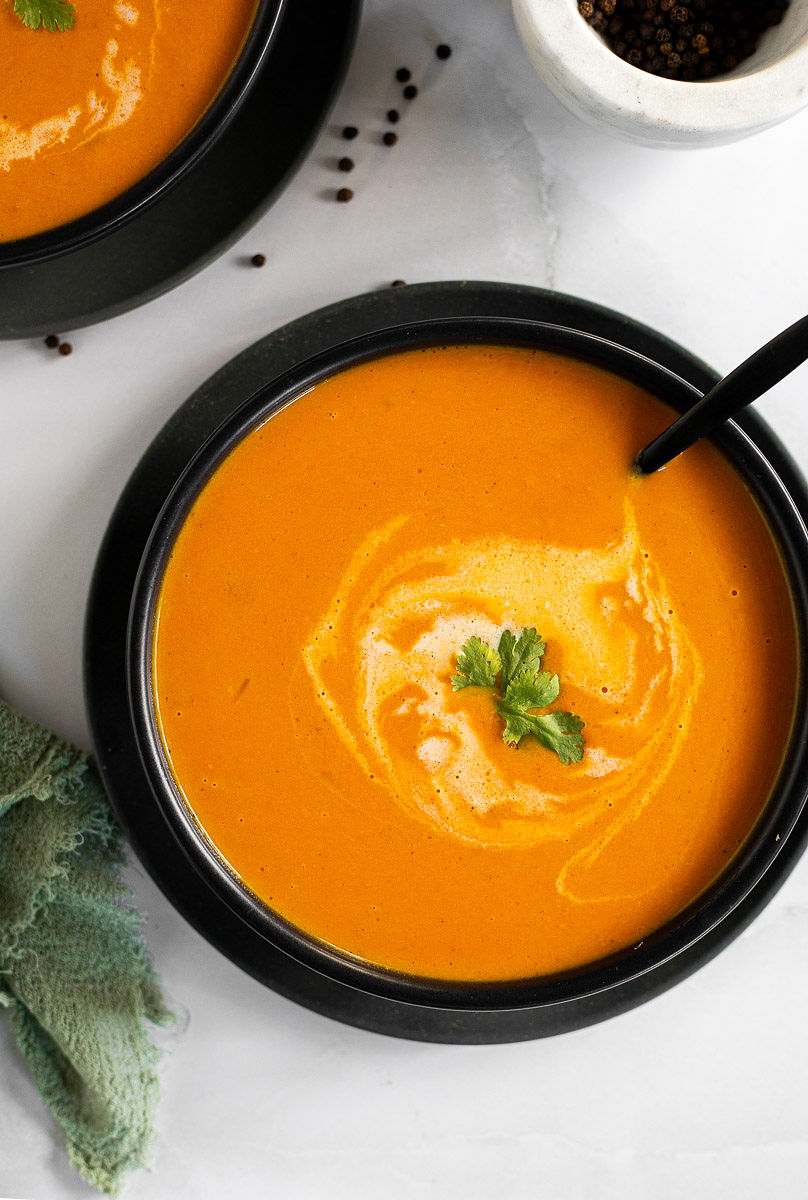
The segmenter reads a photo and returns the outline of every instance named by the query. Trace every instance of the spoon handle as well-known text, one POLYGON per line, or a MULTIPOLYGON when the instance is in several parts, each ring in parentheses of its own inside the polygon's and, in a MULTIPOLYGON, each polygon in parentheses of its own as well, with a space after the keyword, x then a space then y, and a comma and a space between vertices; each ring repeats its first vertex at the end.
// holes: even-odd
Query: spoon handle
POLYGON ((640 452, 634 462, 641 474, 653 473, 701 438, 707 436, 719 425, 761 396, 808 358, 808 316, 804 316, 765 344, 720 381, 675 422, 640 452))

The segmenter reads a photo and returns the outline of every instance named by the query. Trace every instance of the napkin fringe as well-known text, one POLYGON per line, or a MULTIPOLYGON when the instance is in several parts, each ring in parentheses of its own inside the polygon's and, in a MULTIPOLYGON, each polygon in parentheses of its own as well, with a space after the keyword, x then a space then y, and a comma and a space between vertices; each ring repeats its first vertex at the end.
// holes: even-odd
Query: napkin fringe
POLYGON ((127 1171, 147 1164, 153 1144, 153 1119, 159 1095, 157 1068, 159 1052, 147 1033, 148 1026, 172 1021, 142 938, 143 922, 119 873, 126 860, 123 837, 114 820, 93 759, 0 702, 0 1001, 41 1096, 63 1129, 69 1161, 95 1188, 116 1196, 127 1171))

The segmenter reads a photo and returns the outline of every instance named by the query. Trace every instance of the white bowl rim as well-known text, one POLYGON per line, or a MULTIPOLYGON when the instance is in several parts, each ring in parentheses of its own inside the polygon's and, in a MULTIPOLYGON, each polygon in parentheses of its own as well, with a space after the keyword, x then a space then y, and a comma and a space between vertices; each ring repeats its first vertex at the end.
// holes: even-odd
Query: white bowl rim
POLYGON ((541 72, 548 85, 561 99, 574 100, 578 109, 589 108, 594 116, 614 112, 618 127, 644 126, 675 137, 675 131, 702 131, 729 136, 774 125, 808 104, 808 25, 796 43, 777 59, 746 70, 743 63, 730 76, 691 83, 666 79, 627 63, 614 53, 579 13, 576 0, 512 0, 518 28, 534 59, 541 53, 541 72))

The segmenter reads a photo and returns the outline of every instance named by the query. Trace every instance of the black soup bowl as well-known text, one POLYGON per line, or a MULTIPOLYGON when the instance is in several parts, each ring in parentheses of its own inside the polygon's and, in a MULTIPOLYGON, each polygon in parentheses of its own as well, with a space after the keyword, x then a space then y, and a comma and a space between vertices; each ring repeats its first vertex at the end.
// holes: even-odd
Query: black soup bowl
MULTIPOLYGON (((302 1001, 347 1021, 392 1034, 436 1041, 493 1042, 544 1036, 573 1029, 621 1012, 659 993, 703 964, 747 924, 782 882, 801 851, 806 837, 808 782, 808 712, 805 679, 801 678, 789 742, 774 789, 752 833, 722 875, 678 916, 636 946, 564 974, 497 983, 456 983, 400 974, 359 960, 325 945, 281 918, 245 887, 195 821, 174 780, 162 746, 153 702, 151 657, 156 607, 168 555, 190 508, 215 469, 247 433, 323 379, 357 363, 407 348, 471 343, 500 344, 550 350, 602 366, 633 381, 681 412, 701 397, 698 389, 663 365, 619 342, 562 324, 509 317, 465 316, 415 321, 353 337, 295 365, 265 385, 228 417, 195 455, 177 481, 151 530, 131 597, 127 642, 127 686, 133 734, 151 797, 195 871, 220 902, 247 924, 253 936, 312 977, 312 996, 302 1001), (340 1005, 328 1004, 329 991, 340 994, 340 1005), (356 996, 356 1016, 351 1009, 351 995, 356 996)), ((780 550, 791 587, 801 658, 808 642, 808 496, 798 470, 761 420, 749 414, 739 422, 727 422, 712 439, 745 482, 767 520, 780 550)))
POLYGON ((0 242, 0 269, 27 266, 59 257, 104 237, 127 223, 164 196, 189 173, 220 139, 252 89, 257 77, 269 54, 287 0, 257 0, 253 20, 238 56, 216 95, 187 134, 171 153, 142 178, 119 195, 85 215, 37 234, 11 241, 0 242))

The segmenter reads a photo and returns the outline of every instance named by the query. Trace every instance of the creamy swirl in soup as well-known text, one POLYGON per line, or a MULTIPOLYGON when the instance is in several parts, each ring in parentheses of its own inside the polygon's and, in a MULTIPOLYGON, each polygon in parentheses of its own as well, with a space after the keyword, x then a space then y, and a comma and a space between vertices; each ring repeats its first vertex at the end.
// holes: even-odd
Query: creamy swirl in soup
POLYGON ((208 0, 204 8, 171 0, 75 0, 75 27, 59 32, 27 29, 7 4, 0 5, 0 78, 3 82, 0 109, 0 241, 11 241, 42 232, 86 214, 125 191, 166 158, 196 123, 226 79, 242 45, 255 11, 255 0, 208 0))
POLYGON ((623 379, 560 355, 479 345, 410 351, 356 367, 325 381, 247 436, 215 472, 186 519, 165 572, 154 647, 154 691, 164 744, 181 791, 215 846, 257 895, 304 931, 364 960, 421 975, 466 980, 514 979, 583 965, 639 940, 681 911, 732 859, 764 807, 787 742, 796 690, 796 639, 789 589, 772 535, 742 482, 714 448, 701 444, 650 479, 631 475, 633 456, 672 416, 662 404, 623 379), (586 742, 582 761, 567 766, 531 737, 507 746, 491 688, 451 689, 459 649, 471 635, 496 646, 502 631, 535 627, 548 644, 543 665, 562 680, 557 706, 581 714, 586 742))

